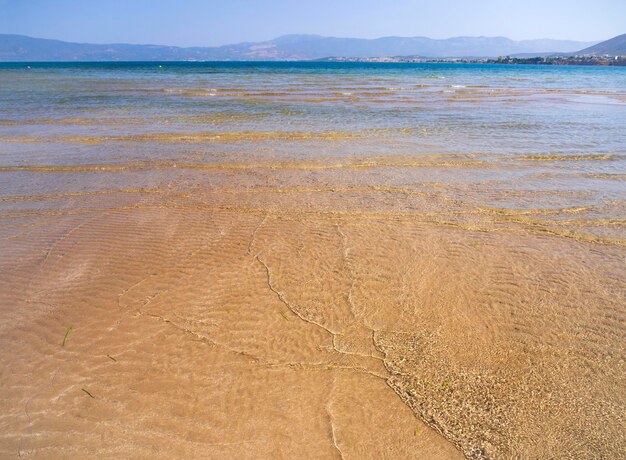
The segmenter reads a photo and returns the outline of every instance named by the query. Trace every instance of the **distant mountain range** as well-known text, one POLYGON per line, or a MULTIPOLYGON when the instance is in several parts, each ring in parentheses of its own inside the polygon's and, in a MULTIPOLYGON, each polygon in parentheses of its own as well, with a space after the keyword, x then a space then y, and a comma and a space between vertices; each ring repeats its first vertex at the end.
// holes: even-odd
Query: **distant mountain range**
POLYGON ((546 39, 517 41, 502 37, 458 37, 446 39, 432 39, 424 37, 387 37, 375 39, 338 38, 313 35, 289 35, 265 42, 243 43, 214 47, 192 47, 188 48, 154 45, 112 44, 82 44, 16 35, 0 34, 0 62, 54 61, 175 61, 198 60, 240 61, 247 60, 313 60, 336 56, 352 58, 363 58, 387 56, 417 55, 425 57, 493 57, 509 55, 530 55, 583 52, 612 54, 615 49, 621 50, 619 54, 624 54, 625 34, 602 43, 546 39))

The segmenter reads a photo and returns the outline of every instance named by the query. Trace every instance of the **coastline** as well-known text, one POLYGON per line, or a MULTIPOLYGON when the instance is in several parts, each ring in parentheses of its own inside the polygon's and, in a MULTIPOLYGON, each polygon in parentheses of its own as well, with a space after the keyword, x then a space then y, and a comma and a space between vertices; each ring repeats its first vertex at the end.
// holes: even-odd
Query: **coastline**
POLYGON ((604 57, 592 56, 520 57, 502 56, 498 58, 432 58, 417 56, 393 56, 391 57, 357 58, 337 57, 332 57, 316 60, 316 62, 389 63, 435 63, 466 64, 531 65, 566 66, 590 66, 617 67, 626 66, 626 56, 608 56, 604 57))

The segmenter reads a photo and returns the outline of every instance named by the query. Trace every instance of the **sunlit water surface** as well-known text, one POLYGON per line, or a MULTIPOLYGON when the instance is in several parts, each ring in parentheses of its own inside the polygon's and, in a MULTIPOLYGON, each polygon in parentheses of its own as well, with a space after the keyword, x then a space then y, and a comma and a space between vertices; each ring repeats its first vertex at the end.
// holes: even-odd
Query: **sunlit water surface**
POLYGON ((618 458, 624 454, 626 249, 626 68, 441 64, 253 63, 78 63, 74 64, 0 64, 0 345, 0 455, 153 457, 157 453, 170 457, 254 458, 346 456, 350 458, 450 458, 462 453, 471 458, 618 458))

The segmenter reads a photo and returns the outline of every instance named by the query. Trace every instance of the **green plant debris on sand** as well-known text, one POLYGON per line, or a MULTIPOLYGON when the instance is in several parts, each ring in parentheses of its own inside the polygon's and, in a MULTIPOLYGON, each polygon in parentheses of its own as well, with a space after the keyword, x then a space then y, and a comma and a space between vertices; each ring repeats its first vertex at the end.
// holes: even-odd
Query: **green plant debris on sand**
POLYGON ((237 312, 240 307, 240 305, 234 305, 236 306, 231 306, 226 309, 227 313, 229 313, 229 314, 237 312))
POLYGON ((420 430, 420 426, 418 424, 415 428, 414 435, 415 433, 415 436, 419 435, 420 430))
POLYGON ((282 312, 281 311, 281 316, 283 316, 283 318, 287 321, 291 321, 291 319, 286 313, 282 312))
POLYGON ((67 330, 64 336, 62 344, 62 347, 64 347, 69 336, 73 329, 73 327, 74 326, 70 325, 67 330))
POLYGON ((87 390, 83 388, 81 388, 82 391, 92 398, 95 399, 95 397, 87 390))

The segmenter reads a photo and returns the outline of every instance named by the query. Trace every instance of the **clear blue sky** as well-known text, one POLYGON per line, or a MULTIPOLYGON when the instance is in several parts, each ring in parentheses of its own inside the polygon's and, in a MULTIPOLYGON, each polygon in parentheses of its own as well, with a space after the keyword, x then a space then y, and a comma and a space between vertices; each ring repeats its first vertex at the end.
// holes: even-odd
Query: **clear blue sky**
POLYGON ((626 0, 357 0, 71 0, 0 0, 0 32, 91 43, 148 43, 187 46, 210 46, 247 41, 261 41, 292 33, 311 33, 334 36, 372 38, 391 35, 442 38, 454 36, 506 36, 513 39, 548 38, 583 40, 603 40, 626 32, 626 0))

